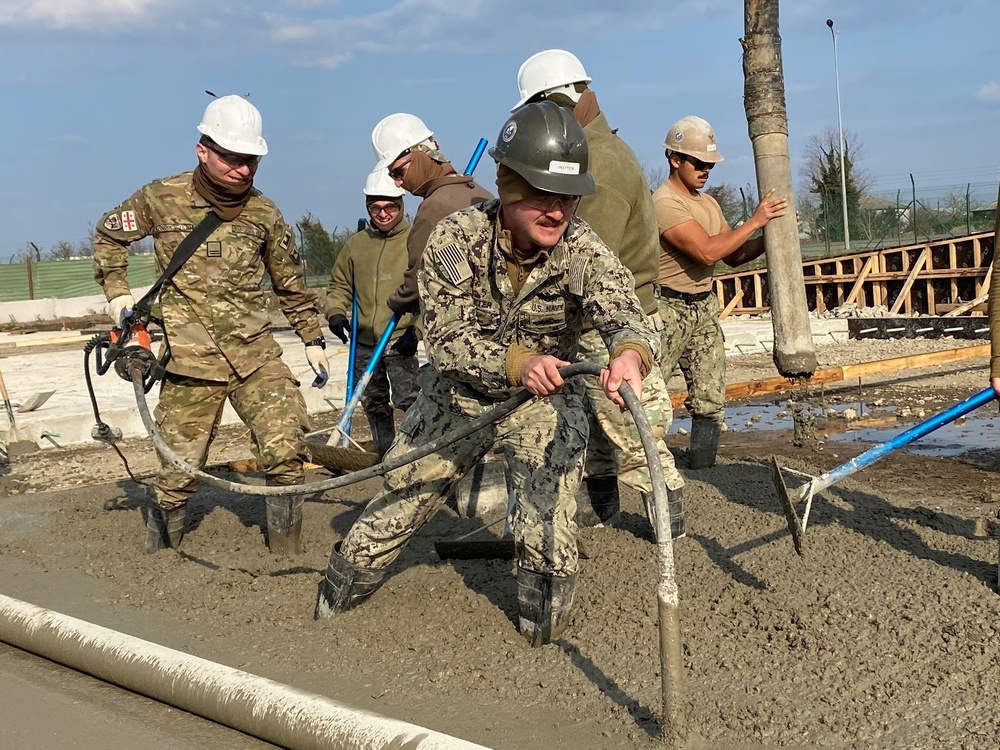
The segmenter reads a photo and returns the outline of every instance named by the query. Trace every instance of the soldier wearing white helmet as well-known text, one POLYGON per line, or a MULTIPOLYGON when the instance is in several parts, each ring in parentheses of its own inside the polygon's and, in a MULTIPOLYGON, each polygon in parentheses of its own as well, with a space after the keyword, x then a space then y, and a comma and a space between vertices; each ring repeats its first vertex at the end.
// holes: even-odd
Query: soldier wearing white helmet
MULTIPOLYGON (((610 126, 589 84, 592 80, 577 57, 566 50, 552 49, 533 54, 521 66, 516 77, 520 98, 514 110, 529 102, 549 100, 568 110, 583 127, 589 145, 590 168, 597 190, 581 199, 577 213, 596 232, 634 276, 636 294, 654 330, 661 329, 653 287, 658 271, 659 244, 656 223, 649 187, 633 151, 610 126)), ((620 518, 618 481, 640 492, 646 501, 651 500, 653 488, 642 445, 633 421, 605 396, 596 377, 585 379, 591 427, 583 481, 577 494, 577 522, 582 526, 613 524, 620 518)), ((652 424, 667 432, 672 414, 669 396, 658 366, 643 381, 643 403, 652 424)), ((658 441, 661 464, 667 486, 673 537, 684 535, 683 481, 664 442, 658 441)), ((608 350, 599 334, 589 323, 581 339, 578 360, 607 363, 608 350)))
MULTIPOLYGON (((357 295, 357 333, 355 365, 356 383, 367 366, 379 339, 388 324, 391 314, 385 303, 387 295, 401 283, 407 266, 407 243, 410 227, 404 216, 403 189, 395 185, 384 168, 368 174, 363 192, 369 219, 364 229, 352 235, 337 256, 327 293, 327 313, 330 330, 344 343, 348 344, 354 295, 357 295)), ((416 398, 418 361, 416 357, 417 339, 413 315, 404 315, 362 395, 362 404, 371 429, 376 453, 383 455, 395 439, 394 408, 405 412, 416 398)))
MULTIPOLYGON (((115 326, 121 325, 121 314, 136 305, 127 282, 128 244, 153 235, 157 269, 163 271, 182 242, 203 222, 220 221, 159 294, 160 314, 170 356, 155 413, 159 431, 172 450, 192 465, 203 467, 227 399, 249 427, 269 485, 302 484, 304 477, 306 406, 296 380, 281 358, 281 349, 272 336, 265 292, 260 285, 267 273, 282 310, 304 344, 307 359, 316 373, 329 370, 315 296, 306 288, 294 232, 273 202, 252 186, 261 159, 268 151, 259 110, 246 99, 231 95, 212 100, 198 125, 197 168, 145 185, 97 222, 94 243, 95 277, 108 298, 115 326)), ((146 553, 179 546, 183 536, 187 504, 198 482, 164 462, 153 484, 154 505, 147 514, 146 553)), ((266 507, 268 545, 282 555, 300 553, 301 498, 269 498, 266 507)))
POLYGON ((372 131, 372 143, 377 161, 375 171, 387 170, 396 185, 423 199, 418 208, 407 240, 408 266, 402 282, 390 295, 387 302, 390 309, 401 314, 421 312, 416 280, 424 248, 432 230, 441 219, 455 211, 479 204, 494 197, 476 183, 472 177, 459 175, 441 151, 432 131, 416 116, 405 113, 396 113, 383 118, 372 131))
POLYGON ((685 405, 692 416, 689 459, 692 470, 714 466, 724 418, 725 384, 725 353, 719 318, 719 303, 712 289, 714 266, 720 260, 735 268, 760 256, 765 250, 763 239, 752 236, 772 219, 785 215, 786 199, 773 199, 773 190, 766 195, 748 220, 734 229, 727 224, 719 204, 711 195, 701 192, 714 166, 724 160, 717 146, 714 130, 706 120, 696 116, 685 116, 670 128, 663 144, 669 165, 669 177, 653 194, 661 246, 660 269, 656 287, 663 324, 661 363, 664 379, 668 380, 679 365, 689 391, 685 405))

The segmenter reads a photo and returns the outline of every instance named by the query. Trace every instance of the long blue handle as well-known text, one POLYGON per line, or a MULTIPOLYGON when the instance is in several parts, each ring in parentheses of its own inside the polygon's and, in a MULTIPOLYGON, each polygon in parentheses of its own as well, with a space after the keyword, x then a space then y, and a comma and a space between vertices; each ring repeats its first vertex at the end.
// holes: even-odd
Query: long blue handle
POLYGON ((466 176, 473 174, 484 153, 488 143, 487 138, 481 138, 478 143, 476 148, 472 156, 463 173, 466 176))
POLYGON ((945 425, 994 400, 996 396, 992 388, 987 388, 962 402, 901 433, 887 442, 875 446, 849 461, 816 478, 815 483, 815 491, 819 491, 864 468, 899 448, 917 440, 945 425))
MULTIPOLYGON (((355 384, 355 369, 357 349, 358 317, 358 297, 356 289, 353 294, 348 368, 346 383, 346 401, 350 401, 354 392, 355 384)), ((346 427, 346 433, 350 434, 351 422, 349 418, 346 427)))
POLYGON ((338 424, 338 428, 344 437, 341 442, 345 445, 349 442, 346 437, 349 432, 349 427, 353 413, 357 406, 396 328, 401 317, 399 313, 394 313, 378 342, 359 382, 355 384, 355 389, 346 405, 338 424))

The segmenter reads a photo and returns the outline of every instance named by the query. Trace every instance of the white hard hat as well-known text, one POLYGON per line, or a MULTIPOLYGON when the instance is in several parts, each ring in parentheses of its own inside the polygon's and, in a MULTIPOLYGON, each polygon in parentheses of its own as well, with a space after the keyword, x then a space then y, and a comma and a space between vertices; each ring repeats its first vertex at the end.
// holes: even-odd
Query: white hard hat
POLYGON ((268 153, 267 145, 262 135, 262 117, 256 107, 244 98, 234 95, 227 95, 215 99, 206 107, 202 120, 196 129, 202 134, 209 137, 223 149, 240 154, 262 156, 268 153))
POLYGON ((559 49, 551 49, 539 52, 531 56, 520 66, 517 77, 520 99, 510 112, 515 111, 533 97, 541 93, 549 93, 557 89, 565 89, 565 93, 576 101, 580 97, 571 84, 580 82, 589 83, 593 80, 588 76, 580 60, 570 52, 559 49))
POLYGON ((367 177, 365 186, 363 190, 364 195, 371 197, 377 197, 398 198, 403 196, 405 192, 401 187, 397 187, 394 180, 390 178, 386 169, 372 171, 367 177))
MULTIPOLYGON (((413 115, 404 113, 396 113, 383 118, 372 130, 372 144, 377 162, 374 171, 384 170, 404 152, 423 142, 432 140, 433 134, 421 119, 413 115)), ((433 142, 427 144, 433 146, 433 142)))
POLYGON ((662 145, 669 151, 689 155, 704 162, 713 163, 721 162, 725 159, 718 151, 715 134, 711 125, 701 117, 690 115, 682 118, 670 128, 662 145))

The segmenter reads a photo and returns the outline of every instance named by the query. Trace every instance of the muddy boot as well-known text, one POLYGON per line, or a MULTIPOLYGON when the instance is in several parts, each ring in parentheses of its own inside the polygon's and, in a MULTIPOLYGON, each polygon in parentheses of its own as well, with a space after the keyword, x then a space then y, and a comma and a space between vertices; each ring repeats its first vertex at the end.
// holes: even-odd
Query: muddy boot
POLYGON ((300 555, 305 551, 301 539, 303 497, 299 496, 280 496, 278 497, 266 497, 267 544, 272 553, 289 557, 300 555))
MULTIPOLYGON (((667 489, 668 509, 670 522, 671 538, 675 540, 686 536, 686 526, 682 488, 673 490, 667 489)), ((656 539, 656 528, 654 499, 652 493, 640 493, 646 512, 647 519, 652 527, 654 542, 656 539)))
POLYGON ((581 483, 575 495, 577 504, 576 523, 581 528, 615 526, 621 521, 618 481, 616 476, 603 476, 601 477, 585 477, 581 483))
POLYGON ((721 435, 721 424, 710 420, 694 417, 692 423, 688 455, 689 455, 689 469, 698 470, 713 467, 716 462, 716 457, 721 435))
POLYGON ((376 416, 369 416, 369 424, 373 439, 374 445, 374 452, 379 456, 380 460, 390 448, 395 438, 395 427, 392 415, 380 415, 376 416))
POLYGON ((315 620, 328 618, 339 612, 347 611, 369 598, 382 584, 386 575, 386 569, 376 570, 360 568, 350 563, 340 555, 341 542, 337 542, 330 557, 327 571, 319 587, 318 600, 314 615, 315 620))
POLYGON ((517 572, 519 615, 519 632, 535 647, 540 647, 559 637, 569 625, 576 578, 576 574, 569 576, 557 576, 533 572, 519 566, 517 572))
POLYGON ((165 510, 155 505, 148 510, 146 518, 146 533, 145 550, 146 554, 152 554, 162 549, 178 549, 184 535, 184 524, 186 513, 186 507, 177 508, 172 510, 165 510))

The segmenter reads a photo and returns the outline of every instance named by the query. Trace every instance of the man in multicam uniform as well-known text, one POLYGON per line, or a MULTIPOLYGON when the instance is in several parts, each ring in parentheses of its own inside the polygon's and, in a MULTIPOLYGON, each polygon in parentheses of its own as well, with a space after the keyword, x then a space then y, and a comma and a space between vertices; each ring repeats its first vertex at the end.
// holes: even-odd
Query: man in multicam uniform
MULTIPOLYGON (((357 333, 355 365, 355 383, 359 380, 371 360, 375 347, 390 321, 391 313, 385 304, 388 294, 401 283, 408 261, 406 245, 410 227, 403 214, 403 190, 395 185, 384 169, 369 173, 364 190, 369 220, 365 228, 351 236, 337 257, 327 294, 327 311, 330 330, 346 344, 349 339, 353 301, 357 295, 357 333)), ((393 406, 405 412, 416 399, 418 362, 416 356, 417 339, 412 314, 402 317, 362 396, 362 402, 371 430, 377 455, 383 456, 395 438, 393 406)))
MULTIPOLYGON (((307 359, 316 373, 329 371, 315 297, 306 288, 293 232, 273 202, 253 187, 253 178, 267 147, 261 133, 261 115, 251 103, 237 96, 224 96, 209 103, 198 129, 202 136, 196 147, 198 166, 193 170, 147 184, 98 221, 95 236, 95 278, 105 291, 116 326, 135 304, 126 278, 129 243, 153 235, 157 270, 162 273, 180 242, 213 210, 223 221, 163 288, 160 297, 161 318, 170 356, 155 413, 158 429, 170 448, 191 465, 203 467, 227 398, 250 430, 269 485, 291 485, 303 483, 304 437, 307 421, 305 402, 272 334, 261 281, 267 271, 282 310, 306 346, 307 359)), ((153 485, 155 505, 147 515, 146 553, 179 546, 183 535, 186 508, 198 482, 163 462, 153 485)), ((301 498, 267 498, 268 546, 283 555, 300 552, 301 498)))
POLYGON ((724 418, 725 386, 725 351, 719 316, 719 303, 711 288, 714 265, 721 260, 733 268, 753 260, 765 252, 764 240, 752 236, 772 219, 785 215, 786 199, 772 200, 774 190, 767 193, 750 218, 735 229, 729 227, 718 203, 711 195, 701 192, 714 165, 722 161, 711 125, 699 116, 685 116, 671 127, 663 144, 669 165, 669 177, 653 194, 662 251, 656 289, 663 326, 660 367, 667 382, 679 364, 689 390, 685 405, 692 417, 689 457, 691 470, 714 466, 724 418))
POLYGON ((571 114, 549 101, 524 106, 509 117, 490 155, 498 162, 497 183, 500 199, 455 213, 441 221, 430 237, 418 281, 425 312, 425 343, 431 365, 421 371, 422 392, 407 414, 389 458, 402 455, 482 415, 524 387, 538 397, 492 425, 386 475, 383 487, 332 554, 320 592, 317 617, 329 616, 362 602, 376 590, 405 543, 433 514, 453 486, 497 441, 503 447, 517 494, 512 526, 516 545, 520 632, 536 647, 553 640, 568 626, 578 565, 574 496, 579 483, 588 431, 582 386, 577 379, 565 383, 557 371, 574 359, 585 319, 591 319, 611 352, 611 362, 600 378, 606 393, 619 407, 624 403, 617 389, 624 379, 641 396, 643 377, 652 369, 653 332, 632 289, 633 277, 593 231, 572 216, 578 196, 593 192, 585 134, 571 114))
MULTIPOLYGON (((658 331, 662 328, 653 289, 658 270, 659 247, 657 226, 649 187, 635 154, 610 126, 588 85, 591 81, 579 59, 567 50, 551 49, 534 54, 521 65, 517 78, 520 98, 513 111, 528 102, 549 100, 569 110, 583 127, 589 146, 589 171, 595 182, 595 193, 582 198, 576 214, 595 231, 635 277, 635 292, 652 326, 658 331)), ((591 424, 583 482, 577 494, 579 525, 594 526, 616 523, 620 515, 618 480, 640 492, 652 522, 652 483, 639 435, 633 419, 606 398, 596 377, 584 377, 591 424)), ((672 405, 658 365, 643 382, 643 405, 651 424, 666 434, 672 421, 672 405)), ((672 537, 677 538, 686 533, 682 492, 683 480, 665 443, 658 439, 660 460, 668 491, 672 537)), ((600 334, 588 323, 580 342, 578 360, 607 364, 608 353, 600 334)))

